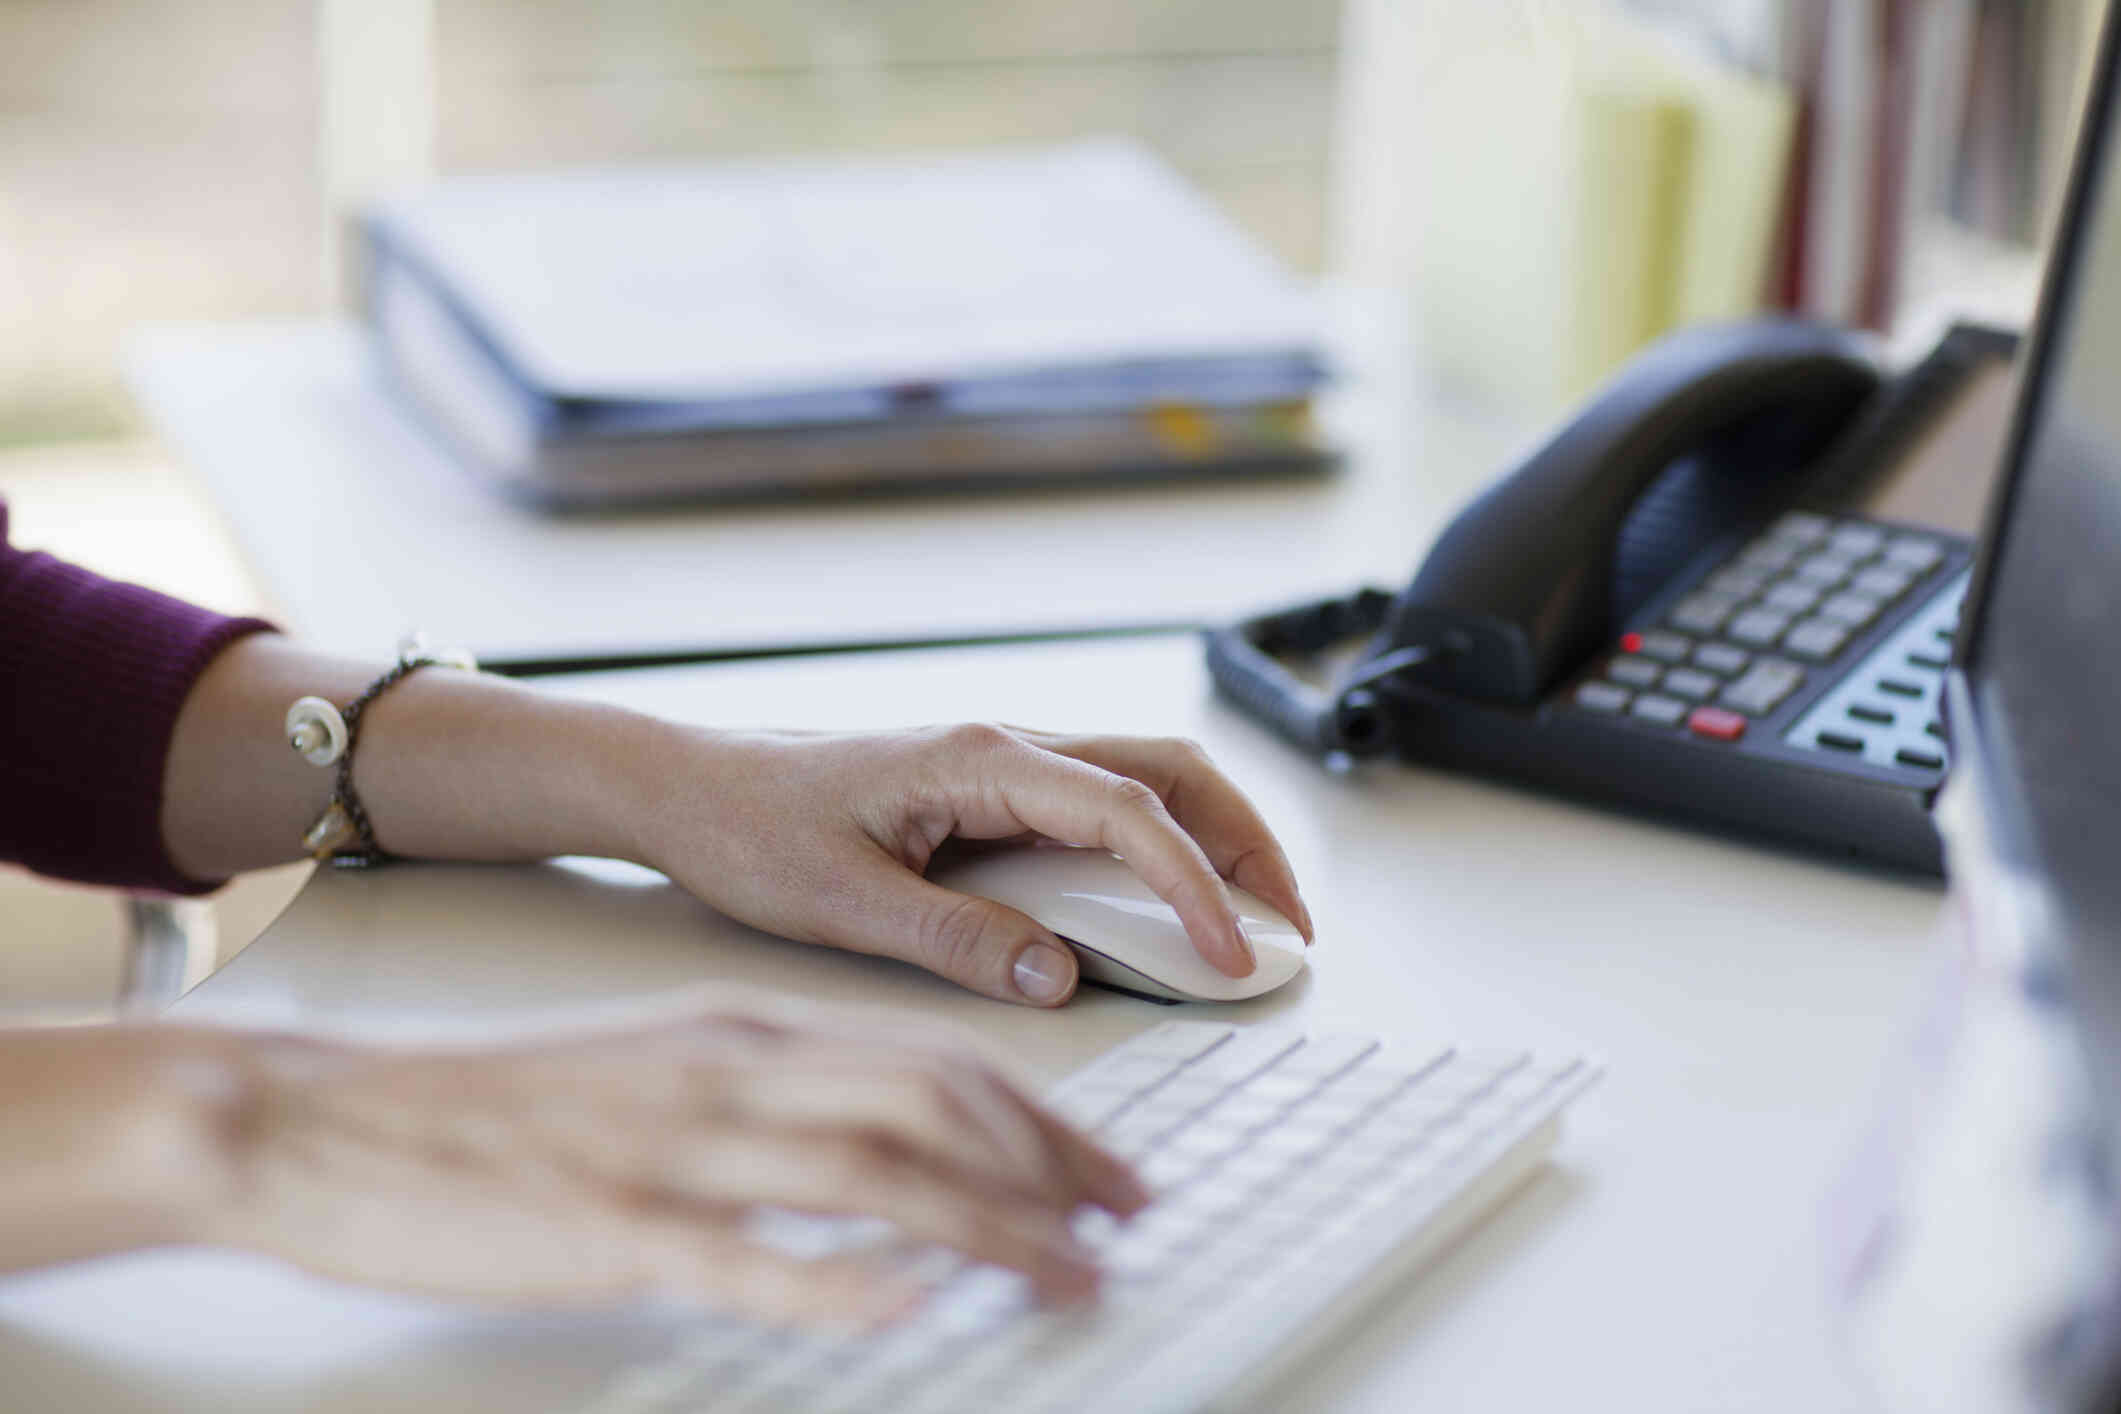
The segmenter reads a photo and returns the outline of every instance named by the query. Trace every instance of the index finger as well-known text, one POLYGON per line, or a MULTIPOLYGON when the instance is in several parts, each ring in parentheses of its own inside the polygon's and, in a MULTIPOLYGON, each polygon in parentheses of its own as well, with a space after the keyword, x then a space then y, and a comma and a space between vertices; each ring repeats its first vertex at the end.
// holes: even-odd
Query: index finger
POLYGON ((1172 816, 1153 787, 1137 779, 1027 742, 1019 748, 1021 769, 1008 771, 995 783, 1012 821, 1069 844, 1100 846, 1120 856, 1155 894, 1176 911, 1198 953, 1214 967, 1231 977, 1248 976, 1257 964, 1220 876, 1195 839, 1172 816))
POLYGON ((1297 928, 1307 943, 1316 941, 1314 923, 1283 848, 1251 801, 1196 743, 1182 739, 1125 737, 1072 737, 1026 730, 1024 736, 1054 752, 1142 781, 1157 793, 1175 820, 1192 836, 1220 874, 1278 908, 1297 928))

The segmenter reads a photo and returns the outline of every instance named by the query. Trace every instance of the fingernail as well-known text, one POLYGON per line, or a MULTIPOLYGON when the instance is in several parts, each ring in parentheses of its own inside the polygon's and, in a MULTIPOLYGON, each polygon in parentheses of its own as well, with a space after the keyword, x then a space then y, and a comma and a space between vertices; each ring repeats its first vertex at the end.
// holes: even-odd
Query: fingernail
POLYGON ((1230 921, 1230 935, 1237 955, 1243 964, 1242 971, 1237 976, 1248 976, 1258 966, 1256 953, 1240 921, 1233 917, 1230 921))
POLYGON ((1021 994, 1035 1003, 1048 1004, 1062 1000, 1071 985, 1069 961, 1057 948, 1035 942, 1020 953, 1013 967, 1013 980, 1021 994))

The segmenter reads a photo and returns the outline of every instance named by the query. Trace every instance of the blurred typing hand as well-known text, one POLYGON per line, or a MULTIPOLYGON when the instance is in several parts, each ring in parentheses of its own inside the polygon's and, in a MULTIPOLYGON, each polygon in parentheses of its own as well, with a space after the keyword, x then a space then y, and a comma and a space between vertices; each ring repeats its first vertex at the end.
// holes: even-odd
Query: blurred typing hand
POLYGON ((271 1253, 313 1272, 353 1282, 512 1305, 572 1305, 646 1296, 770 1320, 877 1321, 905 1308, 917 1293, 905 1275, 871 1256, 798 1259, 751 1237, 759 1207, 886 1218, 906 1236, 1025 1273, 1047 1301, 1079 1301, 1095 1292, 1096 1268, 1068 1233, 1068 1217, 1085 1204, 1131 1215, 1148 1197, 1126 1168, 969 1055, 751 1011, 717 1008, 650 1024, 492 1050, 388 1052, 275 1038, 246 1047, 218 1141, 222 1192, 188 1238, 271 1253))

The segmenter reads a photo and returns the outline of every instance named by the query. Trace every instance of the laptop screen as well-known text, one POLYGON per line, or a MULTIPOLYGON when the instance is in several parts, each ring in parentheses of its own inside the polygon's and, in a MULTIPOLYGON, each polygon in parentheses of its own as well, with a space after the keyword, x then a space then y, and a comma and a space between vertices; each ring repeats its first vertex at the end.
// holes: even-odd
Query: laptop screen
POLYGON ((2079 943, 2121 934, 2121 170, 2121 143, 2114 132, 2115 35, 2102 40, 2071 183, 2026 364, 2002 482, 1958 651, 1972 691, 1981 738, 1994 760, 2015 828, 2000 833, 2044 881, 2058 934, 2079 943))

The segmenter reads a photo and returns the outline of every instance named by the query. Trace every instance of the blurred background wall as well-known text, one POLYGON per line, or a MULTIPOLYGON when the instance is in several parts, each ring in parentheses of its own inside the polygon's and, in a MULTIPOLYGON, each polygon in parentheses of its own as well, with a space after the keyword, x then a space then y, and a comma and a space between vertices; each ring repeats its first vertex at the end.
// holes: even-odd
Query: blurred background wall
POLYGON ((1300 270, 1320 263, 1341 14, 1333 0, 489 0, 351 0, 0 0, 0 444, 90 434, 126 425, 115 360, 122 330, 143 320, 312 313, 333 297, 329 208, 405 168, 369 148, 422 97, 391 81, 394 56, 431 65, 430 164, 443 171, 631 158, 953 147, 1120 132, 1142 138, 1300 270), (337 128, 325 146, 326 91, 335 83, 337 128), (377 30, 425 26, 410 42, 377 30))
POLYGON ((109 429, 124 420, 114 359, 120 329, 143 318, 297 312, 315 306, 319 209, 314 197, 316 68, 310 7, 271 0, 5 0, 0 5, 0 444, 109 429))

